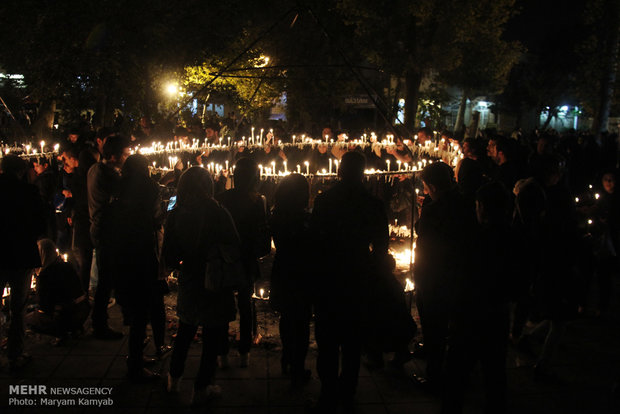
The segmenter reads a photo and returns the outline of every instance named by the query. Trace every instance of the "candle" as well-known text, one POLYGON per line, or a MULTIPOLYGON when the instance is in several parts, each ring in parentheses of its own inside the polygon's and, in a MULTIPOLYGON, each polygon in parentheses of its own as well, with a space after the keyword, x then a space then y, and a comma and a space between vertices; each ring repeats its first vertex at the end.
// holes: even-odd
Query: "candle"
POLYGON ((264 129, 262 127, 260 131, 259 145, 263 144, 262 143, 263 137, 263 133, 264 129))
POLYGON ((398 160, 397 159, 398 171, 401 171, 401 162, 402 161, 398 160))
POLYGON ((301 174, 301 168, 299 164, 297 164, 296 169, 297 169, 297 173, 300 174, 301 174))
POLYGON ((45 153, 44 152, 45 141, 41 141, 40 143, 41 149, 41 153, 45 153))
POLYGON ((225 169, 228 170, 229 168, 229 162, 227 159, 225 162, 225 169))
POLYGON ((306 174, 309 175, 309 163, 310 162, 306 161, 304 163, 306 167, 306 174))
POLYGON ((273 161, 271 162, 272 168, 272 173, 275 174, 276 172, 275 165, 275 161, 273 161))
POLYGON ((336 174, 338 174, 339 168, 339 162, 338 160, 334 160, 336 170, 336 174))
POLYGON ((294 134, 292 137, 292 143, 294 146, 296 137, 294 134))
POLYGON ((332 160, 333 159, 329 158, 329 174, 332 174, 332 160))
POLYGON ((260 174, 260 178, 262 178, 263 174, 263 166, 261 165, 259 165, 260 174))
POLYGON ((253 144, 254 142, 254 132, 255 128, 253 127, 251 127, 251 140, 253 144))
POLYGON ((287 167, 287 161, 283 161, 284 171, 286 173, 288 172, 287 167))
POLYGON ((64 262, 68 262, 68 254, 64 253, 66 254, 63 254, 63 258, 64 262))
POLYGON ((226 139, 228 139, 228 147, 230 147, 230 143, 231 139, 230 136, 226 139))
POLYGON ((262 300, 264 296, 264 289, 261 288, 259 291, 260 297, 262 300))
POLYGON ((387 171, 390 172, 390 160, 386 160, 387 167, 387 171))

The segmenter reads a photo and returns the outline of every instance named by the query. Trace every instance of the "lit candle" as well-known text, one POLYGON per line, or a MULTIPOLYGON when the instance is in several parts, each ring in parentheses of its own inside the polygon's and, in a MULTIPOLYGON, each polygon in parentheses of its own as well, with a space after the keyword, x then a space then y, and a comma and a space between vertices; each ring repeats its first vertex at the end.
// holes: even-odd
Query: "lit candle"
POLYGON ((255 128, 253 127, 251 127, 251 140, 253 144, 254 142, 254 132, 255 128))
POLYGON ((228 147, 230 147, 230 144, 231 140, 230 136, 226 139, 228 139, 228 147))
POLYGON ((597 201, 600 197, 600 194, 596 193, 595 194, 595 198, 597 201))
POLYGON ((263 140, 263 134, 264 130, 262 127, 260 131, 259 145, 261 145, 263 140))
POLYGON ((306 161, 304 163, 306 167, 306 174, 309 175, 309 163, 310 162, 306 161))
POLYGON ((261 288, 259 291, 260 297, 262 300, 264 297, 264 289, 261 288))
POLYGON ((225 167, 227 171, 229 168, 229 162, 227 159, 225 162, 225 167))
POLYGON ((41 153, 45 153, 44 152, 45 141, 41 141, 40 143, 41 149, 41 153))
POLYGON ((294 134, 292 137, 292 143, 294 146, 296 137, 294 134))
POLYGON ((398 160, 397 159, 398 171, 401 171, 401 162, 402 161, 398 160))
POLYGON ((297 173, 300 174, 301 174, 301 168, 299 164, 297 164, 296 169, 297 169, 297 173))
POLYGON ((390 160, 386 160, 387 167, 387 171, 390 172, 390 160))
POLYGON ((329 158, 329 173, 331 176, 332 172, 332 164, 333 162, 331 158, 329 158))
POLYGON ((66 254, 63 254, 63 258, 64 262, 68 262, 68 254, 64 253, 66 254))
POLYGON ((261 165, 259 165, 260 174, 260 178, 262 178, 263 174, 263 166, 261 165))
POLYGON ((338 160, 334 160, 336 170, 336 174, 338 174, 339 168, 339 162, 338 160))
POLYGON ((283 161, 284 171, 286 173, 288 172, 287 167, 287 161, 283 161))

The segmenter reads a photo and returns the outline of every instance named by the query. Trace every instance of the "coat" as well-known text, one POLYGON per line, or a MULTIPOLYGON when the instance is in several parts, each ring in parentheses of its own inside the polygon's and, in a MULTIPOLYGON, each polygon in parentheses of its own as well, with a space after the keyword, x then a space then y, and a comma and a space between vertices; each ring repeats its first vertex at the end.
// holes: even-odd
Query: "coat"
POLYGON ((228 224, 232 225, 230 214, 215 201, 211 199, 203 205, 188 207, 177 206, 170 212, 165 226, 163 248, 162 255, 168 268, 179 269, 177 305, 177 314, 182 322, 193 325, 201 325, 210 327, 221 326, 235 319, 236 311, 233 290, 215 292, 205 289, 205 273, 207 265, 207 253, 212 245, 218 241, 222 242, 239 244, 237 232, 229 232, 225 234, 216 234, 215 229, 221 225, 217 222, 228 220, 228 224))

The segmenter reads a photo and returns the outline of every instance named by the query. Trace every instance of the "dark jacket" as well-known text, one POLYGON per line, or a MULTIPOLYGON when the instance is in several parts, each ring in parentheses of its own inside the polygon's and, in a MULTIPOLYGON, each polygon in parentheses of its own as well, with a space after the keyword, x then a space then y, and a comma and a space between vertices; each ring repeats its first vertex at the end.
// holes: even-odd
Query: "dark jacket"
POLYGON ((36 239, 45 232, 45 207, 36 186, 26 183, 11 175, 0 174, 0 216, 2 220, 2 233, 0 245, 0 269, 23 269, 40 267, 40 258, 36 239))
POLYGON ((317 307, 317 313, 336 316, 344 320, 359 320, 365 299, 369 292, 373 257, 386 256, 389 239, 387 217, 383 202, 369 193, 361 183, 353 183, 339 182, 330 189, 315 198, 311 221, 311 227, 314 239, 314 256, 317 260, 316 265, 316 277, 313 288, 317 307))
POLYGON ((216 230, 219 226, 218 222, 229 221, 229 225, 234 226, 228 212, 217 204, 214 200, 209 200, 208 204, 190 209, 179 206, 174 208, 170 213, 166 222, 162 255, 168 268, 180 269, 178 284, 177 313, 182 322, 194 325, 221 326, 235 319, 236 311, 233 291, 214 292, 205 290, 205 274, 207 263, 207 253, 213 244, 220 241, 238 245, 238 237, 236 232, 223 232, 217 235, 216 230))
POLYGON ((81 283, 72 265, 63 261, 59 258, 54 262, 42 270, 37 278, 37 292, 39 299, 39 306, 42 311, 49 315, 53 315, 57 306, 62 307, 72 307, 75 300, 81 297, 84 293, 81 283))
POLYGON ((99 247, 102 242, 107 244, 112 236, 109 231, 111 222, 110 205, 118 195, 120 183, 120 175, 115 168, 103 162, 99 162, 91 167, 88 172, 87 184, 88 194, 88 201, 90 220, 90 234, 94 247, 99 247))
POLYGON ((160 230, 163 223, 163 213, 161 199, 158 185, 147 176, 138 176, 122 179, 118 199, 111 204, 111 223, 114 239, 113 248, 117 271, 120 276, 117 285, 117 289, 139 290, 148 284, 152 285, 158 276, 158 251, 157 234, 160 230))
POLYGON ((257 193, 250 193, 234 188, 217 195, 217 199, 229 212, 232 217, 240 239, 241 245, 241 257, 245 271, 250 283, 256 280, 260 277, 260 273, 257 259, 266 254, 264 245, 268 240, 266 209, 264 198, 257 193))
POLYGON ((309 224, 310 215, 304 211, 291 214, 275 211, 270 219, 270 226, 276 250, 272 271, 270 287, 270 303, 274 309, 280 311, 310 307, 310 300, 309 287, 311 278, 310 265, 312 258, 313 245, 310 239, 309 224))

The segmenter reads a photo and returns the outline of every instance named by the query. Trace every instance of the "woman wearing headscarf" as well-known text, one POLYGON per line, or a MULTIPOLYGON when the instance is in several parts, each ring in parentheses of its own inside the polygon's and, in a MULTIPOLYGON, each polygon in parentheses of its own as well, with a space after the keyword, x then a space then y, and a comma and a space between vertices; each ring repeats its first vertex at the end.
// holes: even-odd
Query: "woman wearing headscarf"
POLYGON ((213 290, 205 288, 205 277, 209 252, 219 244, 239 248, 239 239, 230 214, 213 199, 213 181, 210 175, 205 169, 198 167, 190 167, 180 178, 177 193, 177 202, 167 219, 164 235, 163 256, 167 267, 180 270, 178 282, 177 312, 179 319, 179 327, 173 349, 167 386, 169 392, 178 392, 188 350, 199 326, 202 326, 202 355, 194 386, 193 404, 203 403, 221 393, 220 387, 212 383, 217 363, 217 356, 226 345, 228 330, 228 323, 235 319, 236 311, 233 290, 224 288, 220 290, 213 290))

